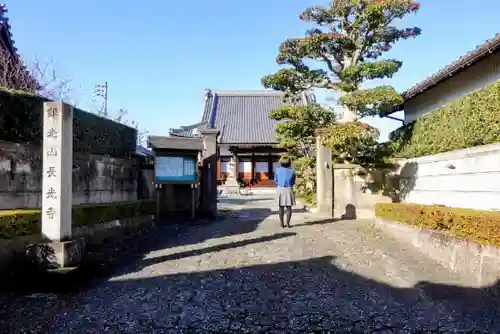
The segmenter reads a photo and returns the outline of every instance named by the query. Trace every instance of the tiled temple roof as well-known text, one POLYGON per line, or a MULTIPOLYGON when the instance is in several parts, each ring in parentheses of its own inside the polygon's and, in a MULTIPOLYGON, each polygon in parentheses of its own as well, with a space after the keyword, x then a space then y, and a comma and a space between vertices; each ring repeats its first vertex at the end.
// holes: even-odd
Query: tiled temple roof
MULTIPOLYGON (((205 93, 205 104, 200 122, 204 124, 197 129, 174 133, 178 136, 192 136, 196 134, 196 131, 202 128, 216 128, 220 130, 219 142, 222 144, 253 144, 258 145, 269 144, 273 145, 277 143, 275 136, 276 121, 269 118, 270 112, 286 104, 284 101, 284 93, 280 92, 263 90, 253 91, 213 91, 207 89, 205 93)), ((301 103, 306 103, 304 98, 301 103)))
POLYGON ((15 48, 14 42, 12 38, 11 28, 9 23, 9 19, 6 17, 7 9, 5 4, 0 4, 0 47, 4 48, 4 50, 8 52, 12 57, 19 58, 16 47, 15 48))
MULTIPOLYGON (((468 68, 474 64, 484 59, 500 49, 500 33, 494 36, 493 38, 478 46, 473 50, 464 55, 458 59, 427 78, 421 82, 413 86, 403 93, 402 95, 406 101, 413 98, 427 90, 437 85, 448 78, 468 68)), ((404 106, 403 105, 390 112, 390 113, 403 110, 404 106)))

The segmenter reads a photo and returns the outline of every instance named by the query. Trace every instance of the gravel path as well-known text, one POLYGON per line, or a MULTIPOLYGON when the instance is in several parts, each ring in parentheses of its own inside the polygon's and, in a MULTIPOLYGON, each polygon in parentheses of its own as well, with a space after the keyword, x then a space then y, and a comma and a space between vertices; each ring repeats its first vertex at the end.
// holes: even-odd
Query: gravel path
POLYGON ((179 333, 206 332, 291 333, 312 331, 370 333, 377 328, 383 333, 394 327, 394 332, 409 332, 413 329, 434 329, 438 323, 449 329, 479 329, 500 332, 498 317, 499 304, 485 290, 460 287, 460 273, 453 273, 405 245, 375 229, 372 222, 363 220, 328 222, 308 213, 294 213, 292 229, 281 229, 271 202, 265 199, 241 199, 221 200, 220 206, 231 208, 235 214, 231 219, 204 226, 191 226, 173 235, 170 229, 158 228, 155 247, 141 259, 129 264, 111 277, 74 296, 49 295, 25 299, 26 309, 16 311, 21 315, 10 322, 9 333, 179 333), (38 311, 30 314, 35 306, 38 311))

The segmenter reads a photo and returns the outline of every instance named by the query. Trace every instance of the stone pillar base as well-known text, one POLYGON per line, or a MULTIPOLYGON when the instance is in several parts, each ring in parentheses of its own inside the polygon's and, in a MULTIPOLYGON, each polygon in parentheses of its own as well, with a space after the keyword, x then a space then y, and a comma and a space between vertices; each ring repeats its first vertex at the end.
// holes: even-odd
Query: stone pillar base
POLYGON ((222 186, 222 194, 229 195, 236 195, 240 193, 240 187, 237 185, 234 186, 225 184, 226 185, 222 186))
POLYGON ((224 184, 224 185, 231 186, 238 186, 238 184, 237 179, 231 176, 227 178, 224 184))
POLYGON ((83 258, 85 246, 85 240, 80 238, 80 239, 65 241, 54 241, 30 245, 26 249, 26 253, 28 260, 37 266, 46 269, 53 269, 63 267, 74 267, 79 265, 83 258))
POLYGON ((229 176, 224 184, 220 187, 222 191, 221 190, 221 194, 226 195, 235 195, 239 194, 239 191, 240 187, 237 181, 234 177, 230 176, 229 176))

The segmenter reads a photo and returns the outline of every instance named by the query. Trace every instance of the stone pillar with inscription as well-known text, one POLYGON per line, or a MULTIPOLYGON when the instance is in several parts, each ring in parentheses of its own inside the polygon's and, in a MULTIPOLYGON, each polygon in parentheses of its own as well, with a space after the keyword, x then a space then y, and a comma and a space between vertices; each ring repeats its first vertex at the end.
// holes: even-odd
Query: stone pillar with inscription
POLYGON ((48 241, 42 245, 36 245, 36 258, 53 266, 65 267, 77 264, 81 258, 82 252, 82 244, 72 239, 72 180, 73 158, 73 108, 64 102, 44 102, 43 113, 43 138, 42 157, 43 165, 42 188, 41 231, 43 239, 48 241))
POLYGON ((46 102, 44 105, 43 128, 43 151, 42 204, 42 235, 48 239, 54 241, 61 241, 72 237, 72 173, 73 151, 73 122, 72 107, 66 104, 59 102, 46 102))

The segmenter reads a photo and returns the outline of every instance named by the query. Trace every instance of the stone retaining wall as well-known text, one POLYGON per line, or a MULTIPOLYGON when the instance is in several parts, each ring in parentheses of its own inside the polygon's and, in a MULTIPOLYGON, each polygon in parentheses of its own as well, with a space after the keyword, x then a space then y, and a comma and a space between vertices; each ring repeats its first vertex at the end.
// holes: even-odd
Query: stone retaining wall
POLYGON ((473 286, 482 286, 495 284, 500 277, 500 249, 494 246, 481 245, 468 240, 452 236, 440 231, 418 228, 383 219, 376 219, 377 226, 391 234, 399 240, 411 244, 424 254, 432 258, 438 262, 454 271, 459 272, 466 282, 473 286))
MULTIPOLYGON (((72 201, 73 205, 104 203, 137 200, 137 182, 139 169, 135 159, 114 158, 110 157, 75 153, 73 159, 73 196, 72 201)), ((0 141, 0 210, 21 209, 37 209, 41 207, 42 199, 41 191, 42 187, 42 169, 41 148, 8 142, 0 141)), ((149 185, 146 178, 144 183, 149 185)))

